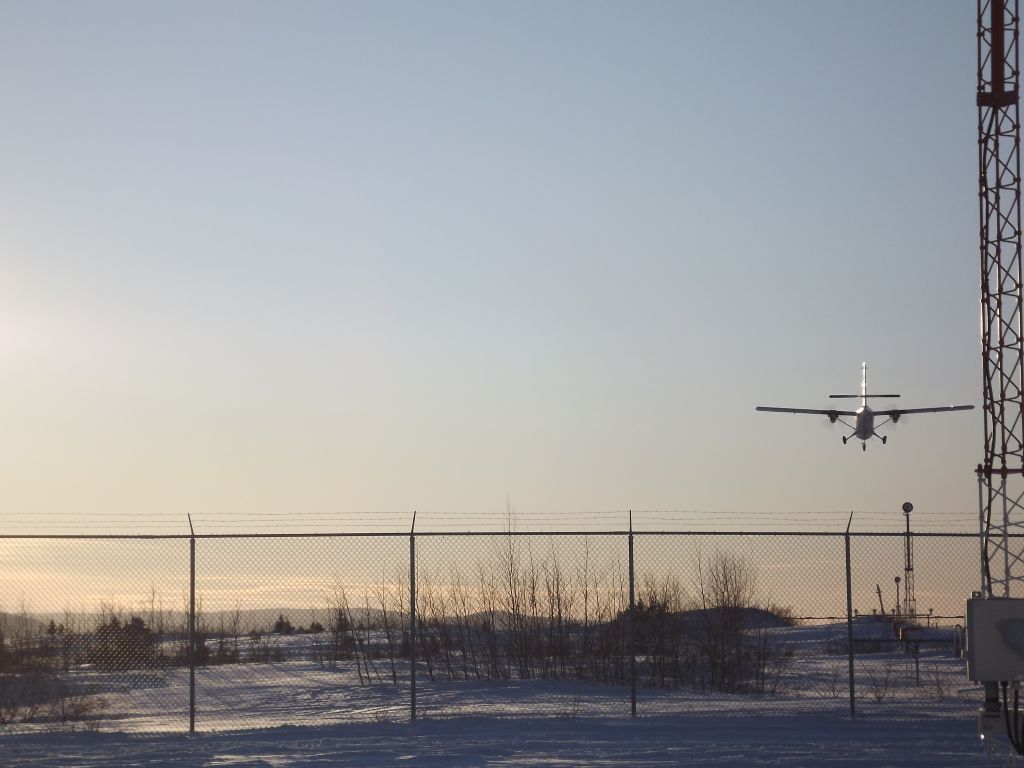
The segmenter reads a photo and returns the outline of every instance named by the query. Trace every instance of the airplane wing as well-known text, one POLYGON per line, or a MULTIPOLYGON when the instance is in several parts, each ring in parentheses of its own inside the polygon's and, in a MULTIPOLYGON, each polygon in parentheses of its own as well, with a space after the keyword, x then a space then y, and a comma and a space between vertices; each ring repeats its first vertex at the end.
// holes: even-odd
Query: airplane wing
POLYGON ((935 413, 955 411, 970 410, 975 407, 972 405, 952 405, 948 406, 921 408, 903 409, 892 409, 875 411, 875 415, 887 416, 896 419, 905 414, 926 413, 935 413))
POLYGON ((783 407, 774 407, 756 406, 755 410, 759 411, 788 413, 799 414, 810 414, 825 415, 831 418, 838 416, 856 416, 856 411, 840 410, 828 410, 806 409, 783 407))

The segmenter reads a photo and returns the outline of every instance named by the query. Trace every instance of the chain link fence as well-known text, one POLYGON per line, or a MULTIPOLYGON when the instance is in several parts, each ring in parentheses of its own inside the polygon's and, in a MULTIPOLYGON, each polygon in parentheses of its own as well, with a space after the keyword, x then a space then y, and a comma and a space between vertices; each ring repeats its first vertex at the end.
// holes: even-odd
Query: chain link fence
POLYGON ((406 716, 409 710, 409 565, 407 544, 399 537, 233 537, 196 541, 196 723, 234 727, 252 722, 264 726, 288 724, 315 724, 345 720, 392 720, 406 716))
POLYGON ((895 534, 605 533, 251 535, 139 537, 0 537, 0 732, 64 729, 187 731, 473 715, 578 717, 737 712, 765 715, 823 711, 869 718, 972 715, 983 695, 964 675, 962 607, 979 580, 977 538, 962 534, 915 534, 913 572, 905 568, 906 538, 895 534))
POLYGON ((0 539, 0 731, 21 728, 103 728, 115 730, 187 730, 189 726, 188 634, 187 629, 190 562, 188 539, 0 539))
POLYGON ((913 536, 913 572, 905 572, 905 537, 851 537, 852 589, 854 596, 854 683, 857 713, 869 717, 898 717, 918 709, 962 711, 970 715, 964 701, 976 703, 983 698, 979 688, 966 680, 963 658, 965 638, 964 600, 979 588, 979 546, 977 536, 913 536), (907 577, 913 583, 914 602, 907 617, 907 577))

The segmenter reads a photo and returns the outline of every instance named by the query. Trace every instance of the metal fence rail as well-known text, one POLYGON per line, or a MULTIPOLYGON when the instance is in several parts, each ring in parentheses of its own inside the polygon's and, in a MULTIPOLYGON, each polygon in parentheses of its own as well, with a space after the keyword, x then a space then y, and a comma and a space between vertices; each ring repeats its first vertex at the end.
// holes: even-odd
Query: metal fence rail
POLYGON ((187 731, 469 715, 599 717, 754 711, 760 716, 825 711, 861 717, 970 716, 980 695, 965 677, 961 658, 964 599, 976 588, 979 570, 977 537, 965 534, 914 534, 916 613, 908 616, 895 579, 905 574, 903 533, 567 532, 0 537, 0 733, 65 728, 187 731))

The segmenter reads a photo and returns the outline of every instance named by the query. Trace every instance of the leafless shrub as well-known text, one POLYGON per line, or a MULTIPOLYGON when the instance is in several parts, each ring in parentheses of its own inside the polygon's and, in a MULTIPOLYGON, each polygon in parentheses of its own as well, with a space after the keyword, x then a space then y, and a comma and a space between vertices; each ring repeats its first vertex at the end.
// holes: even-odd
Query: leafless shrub
POLYGON ((577 719, 581 703, 581 696, 575 696, 572 700, 569 708, 561 715, 565 718, 573 720, 577 719))
POLYGON ((57 685, 56 695, 49 704, 49 715, 51 719, 67 724, 71 724, 73 729, 80 725, 90 730, 97 730, 101 718, 108 706, 107 700, 103 696, 84 694, 73 690, 66 684, 62 682, 57 685))
POLYGON ((40 711, 48 700, 51 677, 40 668, 28 672, 0 674, 0 725, 7 725, 17 722, 28 723, 33 722, 40 711))
POLYGON ((871 695, 875 702, 879 703, 885 700, 890 694, 891 687, 893 682, 894 667, 891 662, 887 662, 879 673, 872 675, 869 679, 869 690, 871 695))
POLYGON ((950 683, 948 678, 943 675, 940 670, 933 670, 931 677, 931 689, 936 698, 941 701, 947 699, 949 696, 950 683))
POLYGON ((822 688, 816 689, 816 693, 823 698, 838 698, 844 693, 840 684, 841 674, 841 666, 833 664, 829 669, 825 684, 822 688))
POLYGON ((250 663, 268 663, 285 661, 284 653, 279 644, 279 636, 253 629, 247 637, 247 655, 246 660, 250 663))
POLYGON ((214 664, 224 664, 237 663, 242 660, 241 656, 240 639, 242 633, 241 628, 241 613, 240 608, 236 602, 235 609, 229 613, 220 615, 214 653, 212 659, 214 664))
MULTIPOLYGON (((386 653, 389 664, 391 680, 393 684, 397 683, 397 655, 400 648, 397 633, 397 625, 401 623, 400 614, 396 615, 391 608, 393 600, 387 577, 383 575, 379 586, 376 591, 376 597, 379 610, 380 623, 383 628, 385 641, 386 653)), ((399 591, 401 591, 401 580, 397 581, 399 591)))

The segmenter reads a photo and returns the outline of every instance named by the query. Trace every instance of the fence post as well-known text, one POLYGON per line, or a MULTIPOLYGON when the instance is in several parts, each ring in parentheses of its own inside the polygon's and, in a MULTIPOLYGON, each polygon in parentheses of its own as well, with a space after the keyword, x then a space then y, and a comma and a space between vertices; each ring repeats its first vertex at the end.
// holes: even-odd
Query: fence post
POLYGON ((189 671, 189 734, 195 733, 195 671, 196 649, 196 615, 195 582, 196 573, 195 560, 195 536, 190 515, 188 517, 190 528, 190 582, 188 628, 187 651, 189 671))
POLYGON ((855 703, 854 656, 854 642, 852 596, 851 538, 850 533, 850 526, 852 522, 853 513, 851 512, 844 537, 845 543, 846 585, 848 646, 849 680, 850 714, 851 718, 856 718, 855 703))
POLYGON ((415 721, 417 717, 416 684, 417 640, 416 595, 416 573, 415 536, 414 532, 416 512, 414 511, 410 536, 410 563, 409 567, 410 577, 410 673, 411 697, 410 701, 411 709, 411 720, 415 721))
POLYGON ((635 634, 635 582, 634 559, 634 541, 632 525, 632 515, 630 509, 629 516, 628 555, 629 585, 629 640, 631 695, 631 717, 635 718, 637 714, 636 685, 636 657, 635 634))
POLYGON ((979 464, 977 470, 978 484, 979 518, 979 539, 980 551, 979 555, 980 577, 979 585, 980 595, 991 596, 991 587, 987 564, 987 546, 985 513, 986 507, 984 496, 983 471, 979 464))

